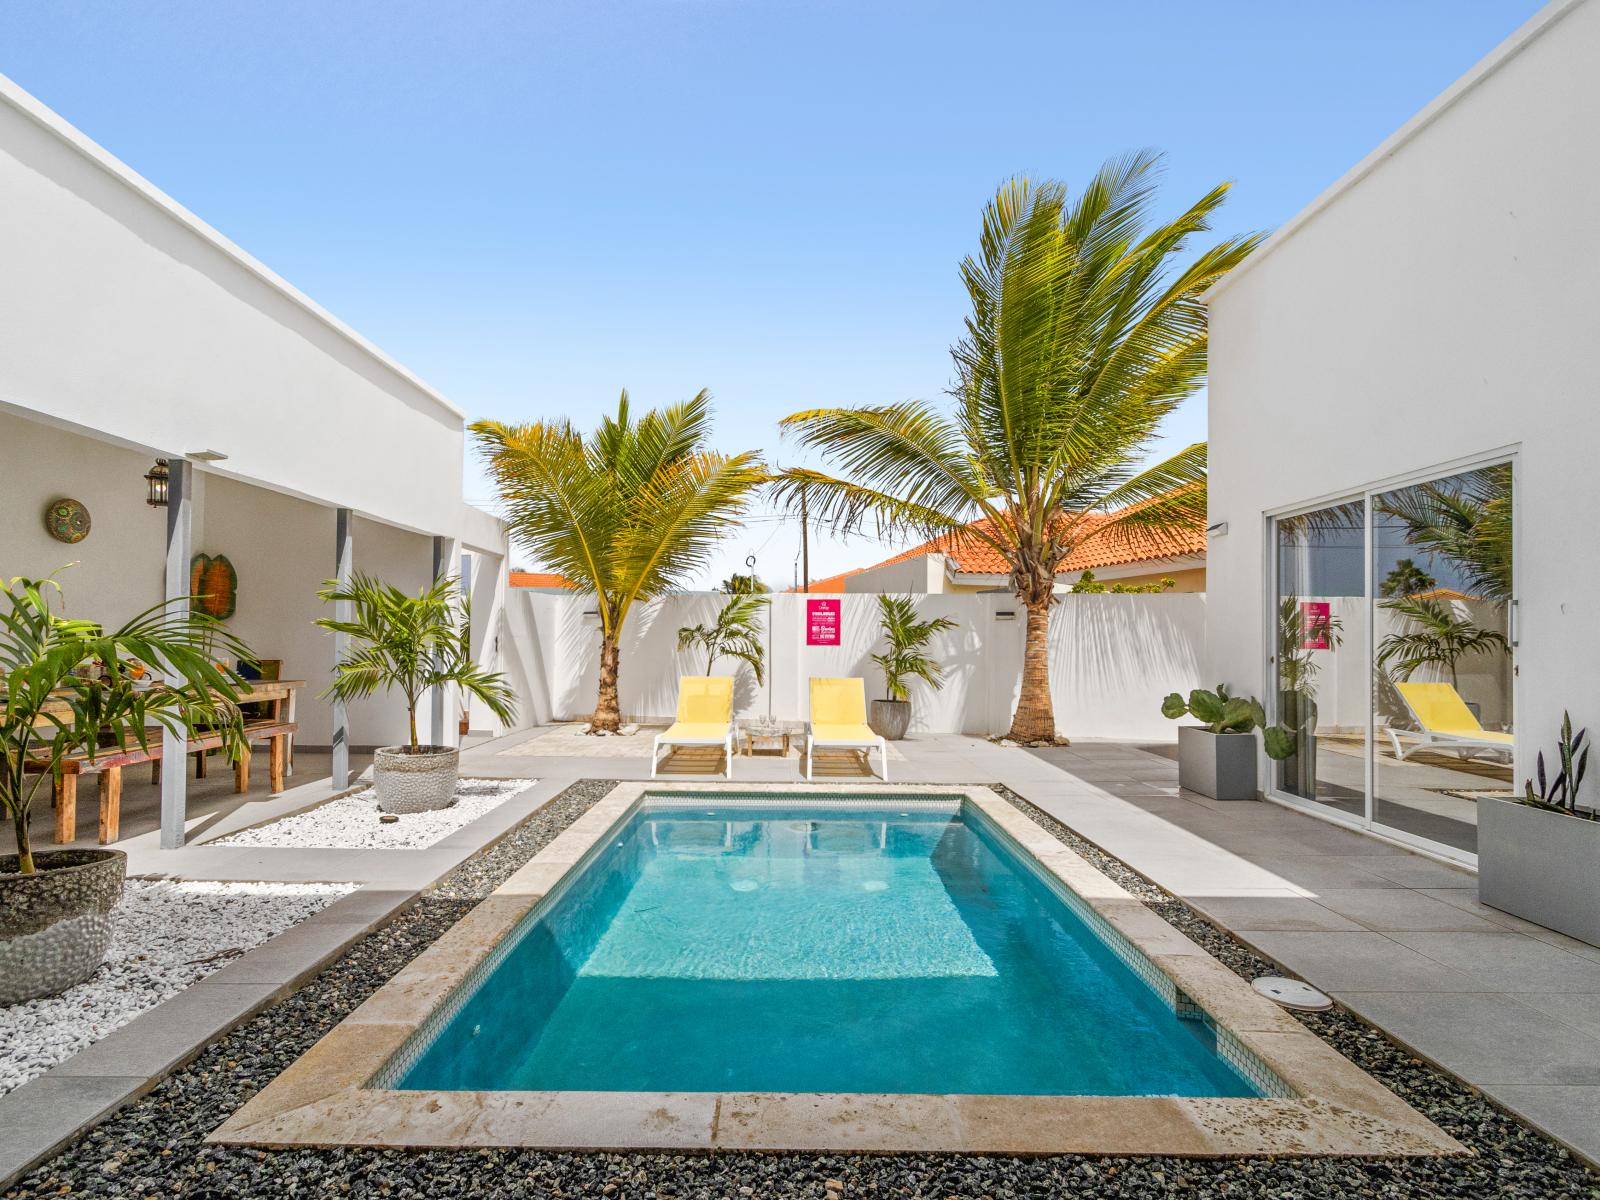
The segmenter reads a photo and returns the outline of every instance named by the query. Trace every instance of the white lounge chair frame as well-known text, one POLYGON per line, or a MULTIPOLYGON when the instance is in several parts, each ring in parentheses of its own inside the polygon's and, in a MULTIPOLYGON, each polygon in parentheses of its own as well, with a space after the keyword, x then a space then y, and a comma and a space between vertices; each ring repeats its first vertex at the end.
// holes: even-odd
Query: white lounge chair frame
POLYGON ((735 736, 731 726, 725 738, 691 738, 675 737, 665 741, 665 734, 657 734, 653 740, 650 778, 657 778, 660 759, 660 750, 663 745, 670 746, 706 747, 723 746, 725 753, 725 766, 724 777, 731 780, 734 753, 735 736))
POLYGON ((868 756, 868 765, 870 769, 870 753, 875 748, 880 754, 880 778, 885 782, 889 782, 889 775, 886 740, 880 736, 876 736, 870 741, 824 739, 818 741, 808 730, 805 741, 806 772, 805 776, 808 781, 813 780, 813 765, 814 749, 852 749, 864 751, 868 756))

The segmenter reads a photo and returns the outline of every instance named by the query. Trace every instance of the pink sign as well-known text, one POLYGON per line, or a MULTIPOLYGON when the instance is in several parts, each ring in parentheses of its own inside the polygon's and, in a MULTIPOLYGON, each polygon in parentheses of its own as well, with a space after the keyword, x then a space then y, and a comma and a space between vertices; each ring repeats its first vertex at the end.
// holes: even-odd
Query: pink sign
POLYGON ((842 601, 838 599, 808 599, 806 603, 806 646, 836 646, 840 644, 841 610, 842 601))
POLYGON ((1302 648, 1308 650, 1326 650, 1330 648, 1329 633, 1331 618, 1331 602, 1302 601, 1301 606, 1303 639, 1302 648))

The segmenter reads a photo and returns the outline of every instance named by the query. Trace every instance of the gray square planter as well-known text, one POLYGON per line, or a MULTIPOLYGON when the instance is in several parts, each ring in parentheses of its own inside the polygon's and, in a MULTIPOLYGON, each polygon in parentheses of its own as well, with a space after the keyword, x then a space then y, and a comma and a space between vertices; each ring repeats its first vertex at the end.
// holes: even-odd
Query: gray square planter
POLYGON ((1600 940, 1600 822, 1583 820, 1509 801, 1485 798, 1478 802, 1479 897, 1484 904, 1597 946, 1600 940))
POLYGON ((1257 800, 1257 741, 1254 733, 1233 733, 1215 734, 1198 726, 1179 726, 1179 786, 1219 800, 1257 800))

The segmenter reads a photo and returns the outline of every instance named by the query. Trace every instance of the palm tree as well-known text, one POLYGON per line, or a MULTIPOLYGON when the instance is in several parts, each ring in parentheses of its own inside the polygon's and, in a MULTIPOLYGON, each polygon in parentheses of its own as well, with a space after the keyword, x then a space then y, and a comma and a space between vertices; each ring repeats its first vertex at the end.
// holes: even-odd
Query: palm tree
POLYGON ((1458 686, 1457 662, 1468 655, 1501 652, 1508 650, 1507 638, 1501 632, 1479 626, 1470 620, 1458 616, 1446 605, 1428 598, 1408 596, 1382 602, 1379 606, 1410 620, 1416 626, 1408 632, 1388 635, 1381 641, 1376 658, 1377 667, 1386 670, 1394 662, 1393 676, 1402 680, 1409 679, 1420 667, 1432 665, 1448 670, 1452 687, 1458 686))
POLYGON ((441 578, 413 595, 358 571, 345 587, 330 579, 318 593, 324 602, 351 604, 353 619, 321 618, 315 623, 324 629, 349 635, 354 645, 335 666, 334 680, 324 694, 345 702, 371 696, 380 688, 399 691, 404 696, 409 722, 409 751, 420 753, 416 714, 421 697, 433 687, 455 687, 480 699, 499 721, 508 724, 515 720, 515 695, 502 674, 489 671, 472 660, 467 639, 469 615, 456 578, 441 578))
POLYGON ((600 666, 597 702, 590 724, 591 732, 615 732, 621 724, 618 690, 621 633, 633 605, 669 592, 706 565, 713 545, 735 525, 767 474, 758 455, 752 451, 729 456, 706 449, 711 427, 710 396, 703 390, 687 402, 649 411, 635 420, 624 390, 616 412, 586 439, 566 419, 513 426, 488 420, 471 426, 500 494, 514 535, 544 562, 595 596, 600 623, 600 666))
MULTIPOLYGON (((701 624, 679 627, 677 643, 680 652, 697 646, 707 654, 706 675, 711 675, 718 657, 731 657, 745 662, 752 668, 757 684, 764 682, 764 649, 762 643, 763 628, 760 618, 768 602, 762 595, 747 592, 732 594, 710 625, 701 624)), ((735 580, 746 578, 736 575, 735 580)))
POLYGON ((1387 494, 1376 501, 1377 512, 1404 525, 1409 544, 1446 559, 1457 567, 1466 586, 1481 598, 1508 603, 1513 593, 1513 480, 1511 464, 1496 464, 1440 481, 1408 487, 1387 494))
POLYGON ((1251 252, 1259 236, 1230 238, 1185 259, 1188 239, 1206 231, 1228 188, 1220 184, 1170 223, 1150 224, 1160 158, 1144 151, 1106 163, 1076 199, 1058 182, 1007 181, 985 211, 979 252, 961 265, 971 307, 965 335, 952 351, 957 378, 953 416, 922 402, 805 411, 786 418, 783 428, 844 467, 839 477, 804 468, 783 472, 779 496, 793 504, 804 488, 813 512, 841 532, 872 523, 880 533, 971 540, 995 549, 1008 564, 1010 588, 1028 611, 1022 688, 1009 736, 1023 742, 1054 741, 1056 732, 1048 674, 1048 626, 1058 570, 1069 554, 1089 542, 1136 545, 1146 554, 1177 546, 1177 533, 1205 525, 1204 444, 1140 469, 1161 420, 1204 382, 1207 340, 1202 294, 1251 252))

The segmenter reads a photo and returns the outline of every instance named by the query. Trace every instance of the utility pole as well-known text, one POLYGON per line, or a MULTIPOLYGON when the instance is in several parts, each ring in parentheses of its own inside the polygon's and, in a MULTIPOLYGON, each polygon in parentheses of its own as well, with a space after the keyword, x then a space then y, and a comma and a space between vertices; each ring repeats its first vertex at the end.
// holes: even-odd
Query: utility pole
POLYGON ((807 510, 806 489, 802 485, 799 498, 801 527, 802 593, 809 593, 808 521, 807 510))

